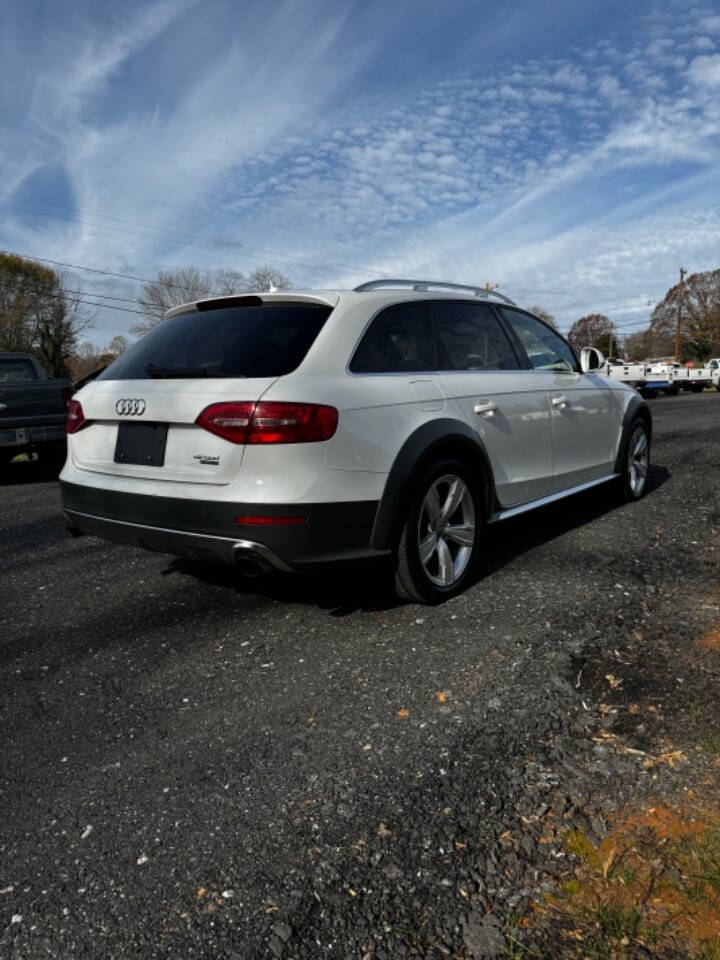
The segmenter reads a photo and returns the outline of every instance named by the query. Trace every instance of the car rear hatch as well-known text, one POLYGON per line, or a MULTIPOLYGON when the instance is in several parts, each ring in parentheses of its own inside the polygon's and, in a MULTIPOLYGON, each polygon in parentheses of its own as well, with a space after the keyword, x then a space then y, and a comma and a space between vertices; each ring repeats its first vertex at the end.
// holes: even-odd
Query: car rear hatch
POLYGON ((232 442, 196 423, 200 414, 214 403, 256 404, 277 379, 295 369, 301 363, 333 308, 321 298, 284 295, 223 298, 178 309, 76 395, 84 423, 72 432, 71 455, 79 468, 113 475, 165 481, 227 485, 241 468, 245 448, 242 442, 232 442))

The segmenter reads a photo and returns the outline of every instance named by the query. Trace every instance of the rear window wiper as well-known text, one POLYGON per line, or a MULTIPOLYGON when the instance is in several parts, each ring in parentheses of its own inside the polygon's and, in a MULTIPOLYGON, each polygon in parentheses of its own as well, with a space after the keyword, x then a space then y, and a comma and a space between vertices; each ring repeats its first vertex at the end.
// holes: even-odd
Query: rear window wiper
POLYGON ((189 378, 220 377, 224 378, 231 377, 245 378, 244 374, 231 374, 215 373, 204 367, 167 367, 157 366, 152 363, 148 363, 145 368, 146 373, 152 378, 189 378))

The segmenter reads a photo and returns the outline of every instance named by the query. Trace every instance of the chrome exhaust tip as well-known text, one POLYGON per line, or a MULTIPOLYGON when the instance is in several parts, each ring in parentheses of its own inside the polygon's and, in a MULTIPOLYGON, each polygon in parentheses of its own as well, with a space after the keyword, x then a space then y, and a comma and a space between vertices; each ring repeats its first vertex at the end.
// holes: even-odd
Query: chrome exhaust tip
POLYGON ((255 578, 272 571, 272 566, 258 554, 245 548, 239 548, 234 551, 233 559, 236 569, 244 576, 250 578, 255 578))

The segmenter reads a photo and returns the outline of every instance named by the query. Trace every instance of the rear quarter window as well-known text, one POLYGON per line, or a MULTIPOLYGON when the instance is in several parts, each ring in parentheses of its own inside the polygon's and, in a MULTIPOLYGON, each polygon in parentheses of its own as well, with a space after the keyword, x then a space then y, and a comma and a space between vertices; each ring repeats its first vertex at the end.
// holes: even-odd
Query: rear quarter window
POLYGON ((249 305, 213 308, 179 314, 162 322, 99 375, 98 380, 147 379, 156 375, 175 376, 244 377, 276 377, 290 373, 300 365, 333 309, 324 305, 298 302, 260 303, 249 305))
POLYGON ((0 359, 0 382, 6 382, 28 380, 38 380, 38 375, 31 361, 26 359, 19 358, 17 359, 0 359))
POLYGON ((372 321, 360 342, 349 364, 350 371, 354 373, 385 373, 430 371, 436 369, 434 340, 428 302, 393 304, 381 311, 372 321))

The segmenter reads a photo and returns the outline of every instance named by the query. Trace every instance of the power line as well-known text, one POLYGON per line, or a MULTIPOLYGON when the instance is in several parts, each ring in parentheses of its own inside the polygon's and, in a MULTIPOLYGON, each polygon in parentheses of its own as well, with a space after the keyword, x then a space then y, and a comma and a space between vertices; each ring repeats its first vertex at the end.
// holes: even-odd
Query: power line
MULTIPOLYGON (((323 265, 308 259, 261 248, 254 247, 235 241, 223 241, 161 227, 85 211, 83 215, 109 219, 123 223, 132 224, 157 233, 175 234, 179 239, 175 239, 171 236, 159 237, 154 235, 92 222, 48 211, 39 210, 13 203, 7 200, 0 200, 0 204, 17 211, 53 218, 88 227, 94 227, 127 235, 144 237, 148 239, 163 240, 182 246, 187 246, 189 241, 193 241, 192 245, 205 244, 229 251, 241 251, 270 258, 277 260, 295 262, 315 269, 330 266, 362 272, 372 271, 380 273, 381 270, 370 265, 361 266, 354 264, 339 262, 327 262, 323 265)), ((47 205, 72 212, 72 208, 26 198, 32 203, 47 205)), ((13 196, 4 192, 4 196, 13 196)))
MULTIPOLYGON (((81 297, 85 297, 89 296, 121 302, 137 304, 137 298, 128 298, 105 294, 90 290, 78 289, 79 290, 69 289, 63 291, 65 295, 77 295, 81 297)), ((33 290, 28 284, 16 284, 11 281, 6 281, 0 280, 0 285, 7 289, 17 290, 20 291, 26 289, 33 290)))
MULTIPOLYGON (((10 256, 16 256, 37 262, 50 264, 54 266, 64 267, 112 277, 120 279, 135 281, 142 283, 154 283, 158 281, 133 275, 124 274, 107 270, 45 258, 4 250, 0 250, 0 252, 10 256)), ((183 289, 187 289, 184 284, 168 283, 165 286, 183 289)))
MULTIPOLYGON (((55 299, 71 300, 79 304, 90 306, 102 307, 102 308, 145 316, 145 313, 142 311, 87 299, 87 294, 83 294, 82 291, 66 291, 62 293, 54 293, 42 291, 39 296, 41 300, 46 298, 55 299), (73 296, 72 293, 80 293, 80 296, 73 296)), ((131 303, 136 301, 127 301, 131 303)), ((91 293, 90 296, 95 296, 91 293)))

